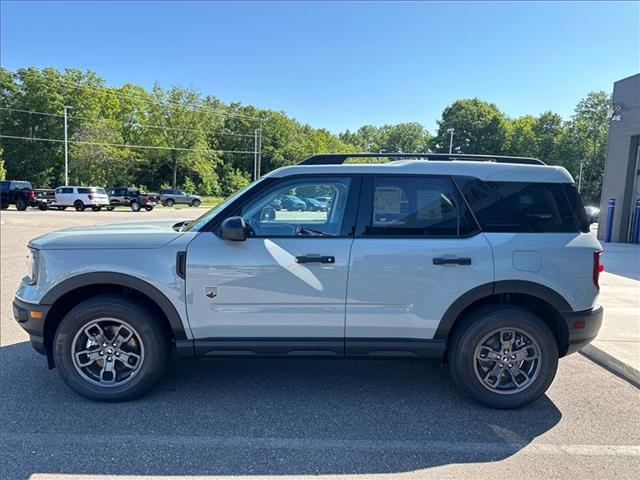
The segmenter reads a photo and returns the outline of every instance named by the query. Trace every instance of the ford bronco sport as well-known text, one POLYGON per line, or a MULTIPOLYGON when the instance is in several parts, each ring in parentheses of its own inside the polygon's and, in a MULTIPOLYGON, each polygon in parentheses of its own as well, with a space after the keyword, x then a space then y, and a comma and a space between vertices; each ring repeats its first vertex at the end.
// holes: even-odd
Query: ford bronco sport
POLYGON ((31 240, 31 273, 20 284, 14 303, 14 317, 30 335, 32 344, 75 392, 95 400, 116 401, 139 397, 160 379, 173 350, 187 357, 262 356, 426 359, 447 362, 453 378, 464 392, 479 402, 499 409, 526 405, 546 392, 555 375, 559 358, 575 352, 595 337, 602 322, 602 308, 597 305, 601 245, 590 232, 583 205, 567 170, 534 159, 440 154, 341 154, 313 156, 298 165, 277 169, 191 222, 110 223, 86 228, 69 228, 31 240), (274 211, 271 204, 284 195, 328 199, 326 211, 274 211), (379 156, 397 159, 385 164, 344 164, 346 159, 379 156))

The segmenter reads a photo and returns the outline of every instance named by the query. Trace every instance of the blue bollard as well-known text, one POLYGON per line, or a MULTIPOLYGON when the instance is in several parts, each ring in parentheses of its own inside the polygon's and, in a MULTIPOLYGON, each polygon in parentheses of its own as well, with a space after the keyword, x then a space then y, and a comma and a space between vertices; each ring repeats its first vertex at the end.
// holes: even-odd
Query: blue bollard
POLYGON ((640 199, 636 199, 635 208, 631 232, 632 232, 631 238, 631 242, 635 244, 640 243, 640 199))
POLYGON ((612 235, 613 222, 615 207, 616 200, 612 198, 608 199, 607 214, 607 218, 604 241, 606 243, 610 243, 612 235))

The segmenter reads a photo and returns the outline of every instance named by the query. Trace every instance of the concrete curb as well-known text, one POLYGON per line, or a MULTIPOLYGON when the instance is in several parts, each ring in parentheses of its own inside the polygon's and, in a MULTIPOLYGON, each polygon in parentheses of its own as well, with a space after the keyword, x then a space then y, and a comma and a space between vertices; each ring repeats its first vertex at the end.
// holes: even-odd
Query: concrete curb
POLYGON ((592 345, 588 345, 580 350, 580 353, 591 360, 595 363, 610 371, 624 380, 636 387, 640 389, 640 371, 626 364, 600 349, 592 345))

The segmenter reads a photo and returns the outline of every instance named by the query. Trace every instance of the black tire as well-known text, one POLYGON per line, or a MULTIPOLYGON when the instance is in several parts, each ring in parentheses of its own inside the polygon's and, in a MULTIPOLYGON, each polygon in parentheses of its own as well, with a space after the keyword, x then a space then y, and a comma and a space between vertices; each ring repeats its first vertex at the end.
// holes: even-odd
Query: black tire
POLYGON ((116 208, 113 206, 108 206, 110 207, 105 207, 107 211, 112 211, 116 208))
MULTIPOLYGON (((63 319, 55 335, 54 342, 54 361, 64 381, 77 393, 87 398, 98 401, 113 402, 130 400, 139 397, 152 388, 163 375, 170 357, 170 339, 167 330, 145 305, 133 299, 111 294, 103 294, 86 300, 71 310, 63 319), (93 383, 82 375, 76 367, 73 358, 74 337, 83 335, 83 328, 99 318, 107 318, 125 321, 136 331, 144 352, 140 365, 134 375, 124 383, 111 386, 103 386, 93 383)), ((103 355, 99 360, 105 361, 103 355)), ((121 372, 129 370, 121 368, 121 372)), ((105 329, 105 338, 108 336, 105 329)))
MULTIPOLYGON (((480 403, 493 408, 504 409, 519 408, 534 401, 545 393, 555 377, 559 357, 556 339, 547 325, 538 317, 530 311, 516 306, 502 306, 490 305, 471 312, 453 332, 448 352, 448 361, 451 373, 458 386, 469 396, 480 403), (515 329, 518 336, 523 334, 538 345, 539 361, 523 362, 515 367, 528 368, 536 364, 536 369, 529 373, 533 379, 527 384, 523 377, 518 377, 524 386, 520 391, 514 386, 511 392, 508 388, 509 382, 514 383, 513 376, 508 371, 508 366, 512 366, 511 361, 498 364, 501 360, 494 361, 493 366, 505 365, 504 378, 508 384, 504 391, 495 391, 479 378, 482 365, 492 365, 489 360, 484 364, 478 363, 475 356, 476 350, 486 337, 498 329, 515 329)), ((514 349, 504 359, 519 351, 514 349)))
POLYGON ((154 207, 151 205, 147 205, 144 207, 146 211, 152 211, 154 207))
POLYGON ((130 207, 132 211, 137 212, 141 210, 141 206, 140 202, 137 201, 133 201, 130 203, 130 207))
POLYGON ((165 201, 165 205, 169 207, 173 207, 175 203, 176 202, 172 199, 168 199, 165 201))
POLYGON ((24 198, 20 197, 15 200, 16 209, 20 211, 24 211, 26 210, 28 206, 28 202, 24 198))
POLYGON ((199 207, 201 203, 201 201, 197 199, 195 199, 191 202, 191 206, 194 207, 199 207))
POLYGON ((61 211, 67 210, 66 209, 67 207, 65 206, 60 206, 56 208, 61 211))
POLYGON ((74 202, 74 206, 75 210, 81 212, 85 210, 85 206, 83 202, 81 200, 77 200, 74 202))
POLYGON ((39 210, 44 211, 48 210, 48 204, 44 203, 40 203, 38 206, 39 210))
POLYGON ((8 209, 9 205, 8 203, 4 203, 0 204, 0 209, 4 210, 7 209, 8 209))
POLYGON ((92 211, 96 212, 101 210, 101 207, 99 206, 93 206, 91 207, 92 211))

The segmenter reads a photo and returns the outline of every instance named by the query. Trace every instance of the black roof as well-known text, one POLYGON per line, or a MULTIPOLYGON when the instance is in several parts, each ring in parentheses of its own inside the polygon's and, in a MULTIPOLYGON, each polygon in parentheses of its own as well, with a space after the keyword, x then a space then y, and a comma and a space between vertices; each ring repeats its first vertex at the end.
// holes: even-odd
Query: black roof
POLYGON ((421 153, 332 153, 330 154, 321 154, 312 156, 300 162, 299 165, 337 165, 342 164, 349 158, 386 158, 409 159, 421 159, 429 161, 483 161, 499 163, 508 163, 538 165, 546 165, 539 159, 528 157, 464 154, 421 153))

